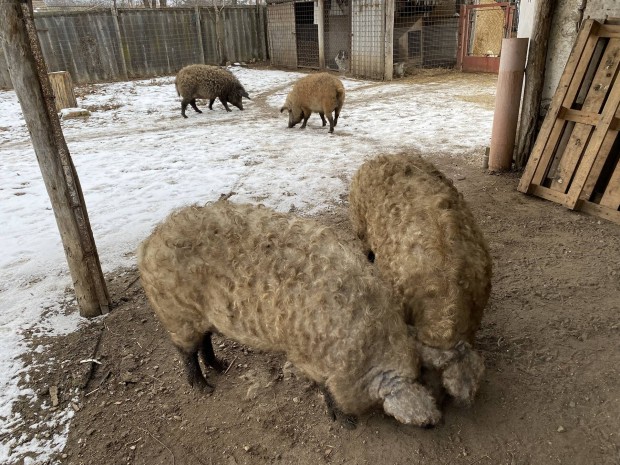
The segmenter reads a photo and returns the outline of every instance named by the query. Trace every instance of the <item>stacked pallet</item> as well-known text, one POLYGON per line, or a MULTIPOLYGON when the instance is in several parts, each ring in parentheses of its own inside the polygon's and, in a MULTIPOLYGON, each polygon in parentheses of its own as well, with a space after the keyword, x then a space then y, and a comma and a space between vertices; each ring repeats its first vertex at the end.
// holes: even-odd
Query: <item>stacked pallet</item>
POLYGON ((620 103, 620 20, 610 20, 603 23, 587 19, 583 24, 574 46, 518 187, 519 191, 557 202, 575 210, 579 210, 600 216, 620 224, 620 103))

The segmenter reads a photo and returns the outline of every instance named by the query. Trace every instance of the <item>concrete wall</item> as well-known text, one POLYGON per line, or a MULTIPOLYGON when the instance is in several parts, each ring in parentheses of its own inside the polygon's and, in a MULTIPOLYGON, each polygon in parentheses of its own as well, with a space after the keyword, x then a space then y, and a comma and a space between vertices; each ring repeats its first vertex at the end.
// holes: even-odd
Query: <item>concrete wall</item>
MULTIPOLYGON (((620 17, 620 0, 559 0, 557 4, 551 27, 551 34, 548 47, 545 82, 543 90, 543 97, 542 107, 546 110, 555 92, 577 35, 578 27, 582 19, 590 18, 602 21, 606 16, 613 17, 620 17), (579 9, 585 7, 582 13, 579 9)), ((522 0, 520 10, 518 37, 529 37, 534 20, 533 15, 536 0, 522 0)))
POLYGON ((530 38, 533 27, 535 7, 535 0, 521 0, 519 5, 518 18, 519 18, 518 27, 517 38, 530 38))

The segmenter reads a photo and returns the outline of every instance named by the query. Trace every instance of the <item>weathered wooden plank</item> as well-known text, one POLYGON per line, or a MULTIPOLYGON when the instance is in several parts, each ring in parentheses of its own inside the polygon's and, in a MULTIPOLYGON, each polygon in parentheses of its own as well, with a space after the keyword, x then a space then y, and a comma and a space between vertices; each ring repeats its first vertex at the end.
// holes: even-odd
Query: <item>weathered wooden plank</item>
MULTIPOLYGON (((600 156, 602 157, 597 157, 592 167, 590 174, 585 183, 580 197, 585 200, 589 200, 593 192, 597 182, 603 170, 607 157, 600 156)), ((600 153, 606 154, 604 153, 610 154, 619 133, 619 129, 613 128, 608 131, 601 146, 600 153)), ((617 121, 620 116, 620 110, 613 122, 617 121)))
POLYGON ((598 157, 607 157, 610 153, 603 153, 601 150, 610 126, 620 108, 620 79, 617 79, 608 97, 601 117, 601 121, 594 130, 570 187, 564 203, 568 208, 574 209, 579 199, 586 180, 589 176, 595 161, 598 157))
POLYGON ((199 36, 193 8, 168 8, 164 9, 118 9, 118 20, 124 47, 128 58, 127 71, 130 77, 138 77, 173 74, 185 65, 202 62, 200 54, 200 48, 195 46, 196 41, 199 36))
POLYGON ((515 165, 518 170, 526 165, 534 143, 535 132, 538 125, 540 108, 545 77, 545 70, 549 39, 552 21, 556 4, 556 0, 538 0, 535 4, 535 18, 532 32, 530 36, 530 42, 527 60, 525 81, 519 126, 517 148, 515 159, 515 165))
POLYGON ((570 121, 578 123, 592 126, 596 126, 600 120, 600 114, 586 111, 569 109, 565 107, 562 107, 558 116, 558 118, 566 121, 570 121))
POLYGON ((599 33, 599 37, 612 38, 620 38, 620 25, 616 24, 612 24, 607 21, 601 27, 599 33))
POLYGON ((393 57, 394 53, 393 49, 394 39, 394 18, 395 4, 394 0, 385 0, 385 13, 384 54, 384 74, 383 79, 390 82, 393 78, 393 64, 394 66, 393 57))
MULTIPOLYGON (((588 39, 584 51, 574 72, 570 78, 571 82, 567 89, 561 104, 561 106, 571 106, 577 95, 584 77, 590 64, 591 59, 599 39, 597 35, 593 34, 588 39)), ((544 149, 543 154, 540 159, 540 163, 534 175, 532 182, 538 185, 542 184, 547 175, 549 166, 555 154, 556 150, 557 137, 550 137, 544 149)), ((557 133, 554 126, 554 135, 557 133)))
POLYGON ((577 210, 586 213, 606 219, 620 225, 620 211, 616 210, 587 201, 581 200, 577 206, 577 210))
POLYGON ((95 10, 71 14, 64 12, 54 12, 36 16, 35 22, 44 57, 49 71, 69 71, 75 83, 95 82, 114 79, 123 76, 123 62, 120 45, 113 14, 108 10, 95 10))
POLYGON ((580 76, 582 76, 598 39, 595 34, 600 26, 599 22, 589 19, 584 22, 573 47, 551 104, 538 135, 531 155, 518 186, 519 191, 527 193, 532 183, 539 185, 543 179, 557 141, 561 133, 561 125, 558 129, 556 119, 562 106, 570 106, 579 89, 580 76), (575 80, 575 74, 581 71, 580 75, 575 80), (569 104, 564 104, 565 100, 569 104))
POLYGON ((615 168, 613 172, 603 196, 600 201, 600 205, 616 210, 620 207, 620 163, 618 163, 615 168))
MULTIPOLYGON (((620 39, 610 39, 598 67, 582 106, 582 112, 599 113, 604 103, 620 63, 620 39)), ((562 154, 556 153, 556 157, 560 157, 559 165, 549 188, 565 193, 569 187, 570 181, 581 158, 593 128, 591 124, 578 123, 574 127, 566 148, 562 154)))
POLYGON ((563 203, 565 199, 565 194, 563 194, 545 187, 536 185, 532 187, 530 193, 538 197, 558 203, 563 203))

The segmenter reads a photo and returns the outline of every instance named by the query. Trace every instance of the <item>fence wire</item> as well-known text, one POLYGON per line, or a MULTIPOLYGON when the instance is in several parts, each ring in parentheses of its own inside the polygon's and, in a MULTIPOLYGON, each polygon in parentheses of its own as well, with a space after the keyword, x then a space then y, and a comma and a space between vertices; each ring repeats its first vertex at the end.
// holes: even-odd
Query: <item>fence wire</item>
POLYGON ((325 50, 325 64, 328 69, 339 71, 343 73, 350 71, 351 39, 351 5, 349 0, 326 0, 324 10, 325 50))
MULTIPOLYGON (((35 12, 34 20, 48 71, 69 71, 75 83, 87 83, 174 74, 184 66, 196 63, 219 65, 236 62, 250 63, 267 59, 265 6, 242 6, 177 8, 125 8, 121 9, 83 8, 49 8, 35 12)), ((0 52, 0 87, 7 88, 11 87, 4 57, 0 52)))
POLYGON ((433 0, 396 0, 394 18, 394 76, 399 77, 411 72, 417 68, 455 67, 456 62, 458 39, 458 9, 461 3, 454 0, 447 1, 433 0))

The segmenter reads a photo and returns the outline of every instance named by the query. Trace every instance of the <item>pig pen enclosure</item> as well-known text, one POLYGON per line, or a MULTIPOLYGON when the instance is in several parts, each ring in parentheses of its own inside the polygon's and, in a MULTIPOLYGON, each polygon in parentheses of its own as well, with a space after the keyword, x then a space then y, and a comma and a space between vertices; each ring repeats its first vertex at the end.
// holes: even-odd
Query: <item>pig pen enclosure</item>
POLYGON ((10 464, 308 464, 314 463, 355 464, 616 464, 620 462, 620 354, 618 350, 620 297, 620 231, 617 225, 517 193, 518 174, 488 175, 481 167, 491 128, 496 76, 445 72, 424 73, 391 84, 343 78, 348 97, 333 136, 314 114, 305 130, 287 128, 286 119, 278 110, 295 80, 304 75, 257 67, 231 67, 252 98, 242 111, 226 112, 218 101, 212 110, 182 118, 172 77, 76 87, 79 106, 90 111, 90 118, 61 121, 80 178, 114 308, 107 316, 86 322, 78 318, 61 245, 15 94, 0 91, 0 143, 3 155, 0 211, 4 222, 0 296, 3 302, 0 462, 10 464), (309 216, 334 227, 348 240, 354 240, 347 216, 347 196, 350 179, 361 163, 379 153, 418 153, 436 164, 465 196, 488 242, 494 262, 493 289, 476 342, 488 368, 473 407, 444 403, 442 424, 430 430, 404 426, 376 411, 362 416, 353 431, 328 418, 321 394, 278 354, 263 353, 222 338, 215 339, 215 352, 231 364, 225 375, 207 374, 216 391, 210 395, 193 392, 186 383, 179 356, 145 300, 135 267, 135 247, 171 209, 194 202, 214 201, 223 195, 236 202, 262 203, 277 210, 309 216))

